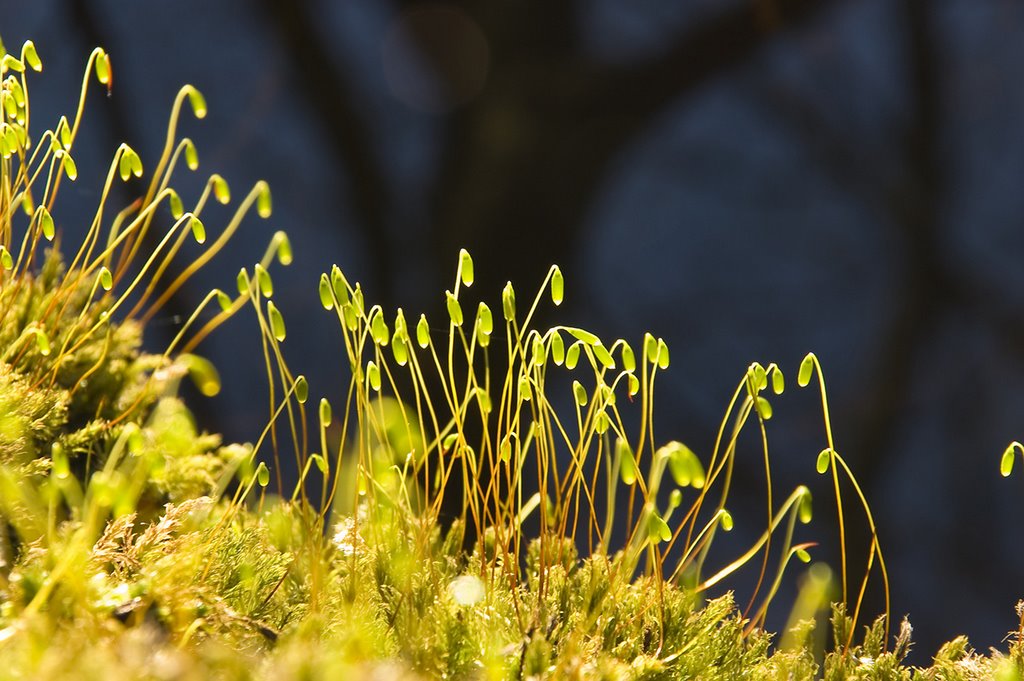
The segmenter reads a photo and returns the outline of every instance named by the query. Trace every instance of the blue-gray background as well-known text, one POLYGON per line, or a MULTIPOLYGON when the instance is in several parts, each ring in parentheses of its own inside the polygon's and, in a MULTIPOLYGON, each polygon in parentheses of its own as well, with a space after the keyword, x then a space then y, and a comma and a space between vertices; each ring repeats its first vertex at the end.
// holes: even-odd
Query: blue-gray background
MULTIPOLYGON (((290 329, 286 349, 294 370, 310 376, 313 393, 339 401, 347 381, 338 332, 315 295, 319 274, 336 262, 379 303, 440 313, 460 246, 470 248, 478 265, 476 292, 496 306, 501 285, 511 278, 523 297, 557 261, 567 276, 567 300, 559 318, 638 343, 645 329, 667 339, 674 364, 659 386, 658 439, 682 439, 706 458, 728 397, 750 361, 778 361, 789 373, 790 392, 777 401, 770 432, 780 493, 807 481, 820 501, 815 524, 801 536, 822 542, 814 555, 837 563, 827 484, 812 468, 825 439, 813 395, 795 392, 795 368, 808 349, 820 356, 829 382, 837 446, 859 475, 879 521, 894 590, 893 614, 911 616, 922 662, 949 636, 966 632, 983 649, 1017 626, 1012 607, 1024 594, 1024 480, 998 477, 998 457, 1009 440, 1024 437, 1024 191, 1024 8, 1010 0, 623 0, 434 2, 369 0, 172 2, 0 0, 0 34, 13 52, 29 37, 36 42, 46 71, 30 81, 36 129, 73 109, 86 56, 99 43, 112 54, 115 78, 110 98, 94 87, 76 156, 84 178, 63 188, 61 229, 72 233, 97 197, 98 176, 119 141, 129 141, 151 168, 162 146, 168 108, 180 84, 191 82, 206 94, 210 116, 181 126, 199 147, 201 171, 222 173, 238 198, 259 178, 272 185, 275 212, 269 224, 252 217, 228 251, 147 331, 156 346, 213 286, 232 288, 235 271, 258 258, 274 228, 288 231, 296 263, 273 274, 290 329)), ((252 317, 242 316, 201 347, 226 377, 223 394, 198 406, 204 425, 237 440, 253 440, 266 419, 266 395, 252 317)), ((756 491, 761 470, 758 449, 748 445, 740 482, 756 491)), ((749 541, 759 532, 753 518, 736 532, 749 541)))

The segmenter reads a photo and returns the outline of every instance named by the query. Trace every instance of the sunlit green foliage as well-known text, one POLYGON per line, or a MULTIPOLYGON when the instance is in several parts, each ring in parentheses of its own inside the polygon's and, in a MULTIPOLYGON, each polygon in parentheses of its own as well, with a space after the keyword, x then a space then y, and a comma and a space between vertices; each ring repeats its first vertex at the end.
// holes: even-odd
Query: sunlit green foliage
MULTIPOLYGON (((275 233, 262 260, 238 272, 235 297, 213 289, 160 355, 140 351, 144 324, 229 241, 247 213, 271 215, 270 189, 259 181, 211 244, 200 216, 209 198, 228 203, 228 183, 215 173, 192 204, 169 186, 179 158, 190 172, 199 168, 198 150, 176 130, 186 100, 196 118, 206 116, 206 100, 187 85, 173 102, 165 146, 143 196, 108 220, 104 209, 114 179, 145 178, 142 159, 124 144, 114 154, 94 219, 70 260, 58 254, 59 231, 51 211, 59 184, 81 173, 71 155, 90 78, 109 88, 114 66, 103 49, 92 52, 74 122, 64 118, 36 139, 29 135, 28 72, 43 67, 32 43, 25 43, 19 58, 0 49, 0 220, 0 677, 58 679, 616 678, 620 679, 1019 679, 1024 671, 1024 605, 1007 652, 979 656, 961 638, 947 644, 927 671, 905 666, 911 630, 904 622, 890 648, 888 613, 875 620, 857 644, 861 604, 870 581, 888 597, 888 576, 868 502, 834 443, 822 370, 813 354, 800 363, 797 384, 805 388, 816 374, 826 437, 816 470, 832 475, 841 541, 839 580, 820 562, 801 575, 790 565, 810 562, 813 544, 797 540, 797 523, 811 522, 811 491, 799 485, 781 500, 772 480, 766 423, 776 416, 770 398, 786 388, 781 367, 754 362, 741 374, 712 449, 704 456, 654 430, 655 382, 670 364, 668 343, 648 332, 637 347, 572 326, 533 327, 539 305, 561 305, 566 294, 562 272, 553 266, 533 298, 518 298, 510 281, 498 300, 467 300, 475 275, 472 256, 461 250, 440 326, 377 305, 336 266, 318 280, 319 303, 336 318, 351 380, 340 408, 321 397, 310 435, 309 382, 289 370, 282 348, 287 328, 268 267, 293 261, 285 233, 275 233), (186 374, 206 396, 220 389, 216 368, 192 351, 214 328, 245 306, 256 319, 268 388, 268 424, 251 445, 223 445, 218 435, 198 432, 192 414, 176 393, 186 374), (765 516, 750 545, 729 556, 714 539, 737 524, 727 506, 737 465, 764 471, 765 516), (868 524, 870 545, 849 552, 867 557, 861 582, 848 592, 846 523, 852 513, 868 524), (722 589, 739 569, 757 575, 755 591, 744 605, 722 589), (787 629, 775 638, 763 629, 769 606, 791 612, 787 629), (300 483, 283 489, 281 451, 291 448, 300 483), (800 579, 799 597, 792 606, 773 604, 786 578, 800 579), (825 646, 825 614, 832 600, 832 646, 825 646), (745 430, 754 430, 761 446, 751 453, 745 430), (161 235, 152 249, 142 237, 149 231, 161 235), (846 507, 843 491, 853 489, 857 504, 846 507)), ((1014 442, 1000 464, 1007 476, 1020 445, 1014 442)))

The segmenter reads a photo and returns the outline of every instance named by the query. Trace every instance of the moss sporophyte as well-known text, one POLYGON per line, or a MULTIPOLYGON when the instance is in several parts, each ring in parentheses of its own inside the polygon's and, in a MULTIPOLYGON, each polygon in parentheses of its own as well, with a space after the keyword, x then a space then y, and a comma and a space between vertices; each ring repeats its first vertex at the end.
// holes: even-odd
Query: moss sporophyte
MULTIPOLYGON (((820 392, 825 438, 816 469, 831 476, 841 545, 838 575, 819 562, 798 577, 789 564, 811 561, 812 542, 799 539, 797 524, 811 521, 811 494, 805 485, 784 494, 774 486, 767 438, 773 398, 786 388, 779 365, 754 363, 743 371, 707 457, 653 430, 655 383, 671 362, 666 341, 645 333, 638 348, 572 326, 534 327, 539 306, 561 304, 566 294, 563 273, 554 266, 525 308, 510 281, 497 300, 473 300, 474 260, 462 250, 441 321, 382 309, 336 266, 319 278, 318 295, 326 314, 334 315, 351 374, 341 409, 321 397, 315 413, 307 409, 310 384, 287 368, 285 305, 275 299, 271 267, 292 262, 291 245, 282 231, 273 235, 261 261, 238 272, 232 292, 211 290, 161 354, 141 351, 142 330, 192 276, 221 252, 249 213, 271 216, 270 190, 263 181, 251 188, 225 226, 209 233, 202 216, 209 201, 230 204, 228 183, 213 173, 197 197, 186 199, 171 186, 176 174, 198 170, 198 150, 176 132, 182 115, 205 116, 207 103, 195 88, 185 85, 172 103, 164 147, 152 170, 128 145, 119 146, 103 178, 99 202, 76 248, 61 244, 63 218, 54 214, 59 187, 85 173, 72 156, 89 89, 112 84, 112 60, 99 48, 89 58, 76 112, 37 136, 30 132, 29 84, 43 64, 30 41, 16 55, 0 49, 0 556, 0 677, 94 679, 547 678, 811 679, 1020 678, 1024 663, 1020 629, 1006 651, 980 657, 960 638, 946 645, 928 671, 904 666, 911 630, 905 621, 893 638, 886 611, 858 638, 866 592, 877 588, 889 606, 888 574, 870 505, 832 437, 824 374, 813 354, 800 363, 797 382, 820 392), (259 330, 268 387, 268 423, 251 445, 224 444, 218 435, 199 432, 177 389, 186 374, 206 396, 220 389, 216 369, 193 351, 214 329, 244 308, 250 309, 259 330), (764 478, 764 523, 746 549, 724 551, 716 539, 734 527, 730 492, 736 466, 755 466, 764 478), (790 577, 800 584, 785 630, 775 639, 763 627, 781 584, 790 577), (113 185, 148 177, 137 201, 107 210, 113 185), (756 577, 742 603, 723 588, 739 570, 756 577), (852 517, 868 528, 868 546, 849 547, 846 527, 852 517), (291 449, 299 482, 284 489, 282 451, 291 449), (751 453, 740 435, 754 429, 761 446, 751 453)), ((1001 469, 1009 475, 1018 445, 1009 448, 1001 469)))

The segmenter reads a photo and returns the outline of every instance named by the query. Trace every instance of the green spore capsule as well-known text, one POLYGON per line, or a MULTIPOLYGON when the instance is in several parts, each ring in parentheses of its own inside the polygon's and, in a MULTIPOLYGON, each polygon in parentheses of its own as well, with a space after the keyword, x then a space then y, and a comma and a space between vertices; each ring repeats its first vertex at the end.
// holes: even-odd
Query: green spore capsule
POLYGON ((570 370, 576 369, 580 355, 582 342, 577 341, 568 347, 565 359, 565 367, 570 370))
POLYGON ((312 460, 321 474, 326 474, 328 469, 328 465, 326 460, 323 456, 318 453, 314 453, 311 457, 312 460))
POLYGON ((480 302, 478 307, 477 316, 477 326, 481 334, 488 337, 493 331, 493 317, 490 309, 484 302, 480 302))
POLYGON ((269 470, 265 463, 261 461, 257 467, 255 474, 256 480, 258 484, 261 488, 265 488, 269 483, 269 470))
POLYGON ((650 540, 655 543, 659 543, 671 540, 673 534, 670 528, 664 520, 656 513, 652 511, 649 517, 648 524, 648 536, 650 540))
POLYGON ((257 263, 254 268, 257 282, 262 296, 266 298, 272 297, 273 293, 273 282, 270 274, 261 264, 257 263))
POLYGON ((749 371, 754 392, 758 392, 767 387, 767 374, 763 366, 759 362, 755 362, 750 366, 749 371))
POLYGON ((797 382, 799 387, 805 387, 809 384, 814 366, 815 362, 815 357, 813 353, 808 353, 801 362, 798 372, 797 382))
POLYGON ((518 393, 521 400, 528 402, 532 399, 532 392, 529 379, 526 375, 520 377, 518 384, 518 393))
POLYGON ((355 288, 352 292, 352 303, 356 312, 357 312, 360 317, 364 317, 365 307, 364 298, 361 286, 358 281, 355 288))
POLYGON ((461 307, 456 297, 450 292, 450 291, 445 290, 447 310, 452 324, 457 327, 461 327, 463 320, 463 315, 461 307))
POLYGON ((670 361, 669 350, 667 344, 663 339, 659 338, 657 341, 657 364, 660 369, 664 370, 668 368, 670 361))
POLYGON ((615 362, 608 350, 599 342, 593 345, 593 349, 595 356, 605 369, 615 369, 615 362))
POLYGON ((57 137, 59 140, 59 146, 65 150, 70 149, 71 143, 71 132, 70 125, 66 117, 62 115, 59 121, 57 131, 57 137))
POLYGON ((224 205, 230 202, 230 189, 226 180, 218 174, 215 174, 211 176, 210 180, 212 184, 214 196, 217 201, 223 205, 224 205))
POLYGON ((389 330, 383 316, 383 312, 378 307, 371 320, 370 327, 372 337, 375 343, 381 346, 387 346, 389 341, 389 330))
POLYGON ((804 486, 801 486, 800 490, 801 494, 799 503, 798 516, 802 524, 807 524, 811 522, 812 518, 812 496, 810 490, 804 486))
POLYGON ((534 335, 531 349, 532 353, 532 362, 534 366, 540 367, 544 365, 546 361, 546 351, 543 341, 539 335, 534 335))
POLYGON ((508 281, 502 291, 503 316, 506 322, 513 322, 515 315, 515 296, 514 289, 510 281, 508 281))
POLYGON ((565 349, 564 342, 558 330, 552 330, 550 338, 550 348, 552 360, 556 366, 560 366, 564 363, 565 357, 565 349))
POLYGON ((330 278, 333 291, 336 299, 343 304, 349 301, 348 286, 347 281, 340 269, 337 265, 332 265, 330 278))
POLYGON ((2 65, 5 70, 8 69, 20 73, 24 72, 24 64, 11 54, 3 54, 2 59, 2 65))
POLYGON ((816 469, 819 474, 824 474, 830 469, 833 450, 827 448, 822 450, 817 457, 816 464, 816 469))
POLYGON ((325 272, 321 276, 318 288, 318 291, 321 304, 325 310, 329 310, 333 308, 334 304, 330 282, 325 272))
POLYGON ((681 487, 693 486, 698 489, 703 487, 705 480, 705 474, 698 458, 689 447, 679 441, 672 441, 657 450, 656 455, 668 458, 669 469, 675 483, 681 487))
POLYGON ((221 379, 214 365, 207 359, 198 355, 190 354, 179 355, 178 361, 183 363, 187 369, 190 378, 200 393, 207 397, 217 396, 221 389, 221 379))
POLYGON ((24 60, 33 71, 40 72, 42 69, 42 64, 34 44, 31 40, 27 40, 23 45, 22 54, 24 60))
POLYGON ((719 521, 720 525, 724 531, 729 532, 733 529, 734 525, 733 519, 730 513, 727 510, 723 509, 720 512, 719 521))
POLYGON ((623 370, 627 372, 631 372, 635 371, 636 367, 635 355, 630 345, 624 341, 621 344, 620 356, 623 364, 623 370))
POLYGON ((477 388, 475 393, 481 413, 485 415, 488 414, 492 411, 492 404, 490 396, 487 391, 482 388, 477 388))
POLYGON ((772 389, 776 395, 780 395, 784 392, 785 386, 785 382, 783 373, 778 367, 774 367, 771 375, 772 389))
POLYGON ((639 473, 637 465, 632 449, 626 441, 621 438, 617 438, 616 443, 616 456, 620 462, 619 469, 620 477, 623 483, 631 486, 635 484, 639 473))
POLYGON ((190 170, 195 171, 198 167, 198 157, 196 148, 193 142, 190 139, 186 138, 182 141, 184 149, 184 156, 186 161, 186 165, 190 170))
POLYGON ((94 68, 96 77, 99 83, 106 85, 110 84, 111 76, 111 66, 108 54, 100 49, 94 61, 94 68))
POLYGON ((644 355, 648 363, 653 364, 657 363, 657 341, 653 335, 649 332, 644 334, 644 355))
POLYGON ((272 200, 269 186, 266 182, 261 180, 257 184, 257 200, 256 198, 257 213, 261 218, 266 219, 270 217, 272 213, 272 200))
POLYGON ((237 292, 243 296, 248 296, 250 292, 250 279, 247 271, 243 266, 240 270, 236 278, 237 292))
POLYGON ((294 393, 297 400, 300 404, 305 404, 308 398, 308 381, 302 374, 296 377, 294 385, 294 393))
POLYGON ((422 313, 417 324, 416 335, 417 333, 417 342, 422 349, 426 349, 430 343, 429 325, 425 316, 422 313))
POLYGON ((168 189, 168 204, 171 215, 176 220, 180 219, 184 213, 184 206, 178 193, 172 189, 168 189))
POLYGON ((381 378, 380 371, 376 363, 372 360, 367 363, 367 380, 371 389, 375 392, 379 392, 381 388, 381 378))
POLYGON ((132 149, 129 160, 130 164, 131 175, 137 178, 141 178, 143 173, 143 167, 140 156, 132 149))
POLYGON ((571 327, 565 327, 565 330, 579 340, 588 345, 592 346, 600 343, 600 340, 598 336, 581 328, 571 327))
POLYGON ((193 237, 198 244, 202 244, 205 243, 206 235, 205 227, 201 220, 197 217, 193 216, 190 220, 190 226, 193 237))
POLYGON ((66 152, 60 152, 62 156, 61 161, 62 168, 65 174, 71 182, 76 181, 78 174, 77 166, 72 157, 66 152))
POLYGON ((1024 446, 1020 442, 1014 441, 1009 444, 1002 455, 1000 465, 1000 472, 1003 477, 1008 477, 1012 472, 1014 464, 1015 454, 1018 449, 1024 455, 1024 446))
POLYGON ((346 328, 351 332, 355 332, 358 327, 359 318, 354 305, 351 303, 347 303, 342 306, 342 314, 346 328))
POLYGON ((284 342, 286 335, 286 329, 283 317, 278 309, 272 301, 267 301, 267 310, 269 322, 272 334, 278 342, 284 342))
POLYGON ((118 164, 119 175, 122 181, 127 181, 131 176, 131 168, 129 154, 126 146, 119 159, 118 164))
POLYGON ((190 85, 186 86, 187 94, 193 113, 197 119, 201 119, 205 117, 208 111, 206 102, 204 97, 199 90, 190 85))
POLYGON ((459 255, 460 262, 459 267, 461 275, 461 282, 468 287, 472 286, 474 279, 474 270, 473 261, 470 255, 466 249, 461 249, 459 255))
POLYGON ((551 294, 552 302, 557 306, 562 304, 564 297, 564 281, 562 273, 559 267, 557 265, 553 267, 551 282, 551 294))
POLYGON ((408 348, 405 335, 400 330, 396 330, 392 338, 391 345, 393 355, 399 366, 406 366, 408 359, 408 348))
POLYGON ((588 402, 589 396, 586 390, 578 380, 573 380, 573 388, 574 398, 577 404, 581 407, 585 407, 588 402))
POLYGON ((293 253, 291 244, 289 238, 285 232, 280 230, 275 233, 273 238, 277 245, 276 254, 279 263, 284 266, 289 266, 293 261, 293 253))

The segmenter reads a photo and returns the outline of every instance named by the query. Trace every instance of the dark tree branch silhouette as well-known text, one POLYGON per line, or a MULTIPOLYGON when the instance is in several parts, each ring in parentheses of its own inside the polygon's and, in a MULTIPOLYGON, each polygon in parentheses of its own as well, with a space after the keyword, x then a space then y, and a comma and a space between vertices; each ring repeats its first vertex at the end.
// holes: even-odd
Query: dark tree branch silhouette
POLYGON ((548 3, 528 3, 523 11, 529 17, 510 24, 520 28, 520 35, 498 41, 491 82, 478 99, 449 118, 447 152, 435 186, 434 222, 438 234, 436 256, 443 261, 452 259, 458 248, 468 245, 479 260, 483 290, 495 292, 509 273, 519 282, 539 282, 551 261, 570 268, 589 205, 610 162, 663 108, 755 56, 758 50, 782 33, 807 24, 837 3, 806 0, 779 0, 767 21, 764 4, 741 3, 682 32, 665 53, 622 67, 586 61, 580 53, 563 46, 575 46, 573 21, 564 14, 547 23, 548 3), (546 27, 542 38, 533 38, 531 32, 538 24, 546 27), (523 44, 532 47, 527 58, 521 54, 523 44), (507 54, 500 51, 505 44, 512 46, 507 54), (546 258, 535 257, 541 248, 546 258))
POLYGON ((351 204, 355 220, 362 226, 361 233, 369 245, 373 264, 369 270, 374 288, 381 300, 390 303, 393 298, 393 249, 387 223, 387 204, 393 199, 378 158, 372 147, 368 123, 353 104, 353 88, 345 72, 337 67, 323 44, 323 37, 317 27, 308 1, 283 2, 279 0, 264 0, 261 5, 291 56, 294 80, 301 88, 302 94, 314 109, 321 124, 321 133, 342 166, 337 175, 345 195, 351 204))
MULTIPOLYGON (((589 60, 578 49, 576 4, 533 1, 521 3, 462 3, 464 9, 482 28, 489 42, 492 68, 486 86, 477 98, 443 119, 445 148, 432 190, 432 241, 436 263, 449 263, 461 247, 468 247, 478 260, 483 295, 496 294, 507 276, 529 287, 539 282, 552 261, 569 267, 591 199, 609 163, 658 111, 750 58, 776 36, 806 24, 837 3, 824 0, 788 0, 739 4, 684 31, 667 52, 622 68, 589 60)), ((313 103, 338 158, 343 161, 355 214, 374 250, 375 277, 388 302, 392 298, 386 202, 394 197, 368 143, 370 125, 351 104, 351 87, 343 71, 333 66, 314 23, 310 2, 283 3, 267 0, 263 5, 294 56, 305 96, 313 103)), ((397 3, 398 9, 413 10, 428 3, 409 0, 397 3)), ((424 59, 430 64, 432 47, 425 40, 421 45, 424 59)))
POLYGON ((905 135, 906 174, 887 197, 894 223, 902 235, 905 282, 900 292, 901 302, 890 326, 877 345, 881 353, 872 374, 875 388, 868 410, 860 415, 852 442, 863 478, 870 485, 877 482, 897 424, 902 420, 914 374, 919 367, 915 360, 919 349, 934 330, 955 288, 950 280, 944 252, 941 213, 945 184, 944 172, 939 151, 943 129, 940 85, 938 73, 939 51, 935 35, 933 8, 926 0, 903 0, 902 11, 905 32, 907 88, 910 105, 910 119, 905 135))

